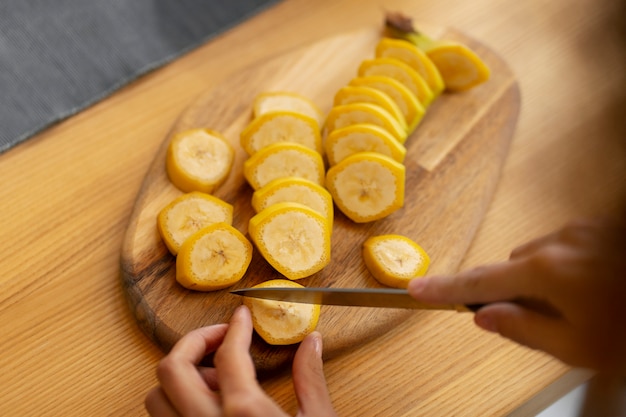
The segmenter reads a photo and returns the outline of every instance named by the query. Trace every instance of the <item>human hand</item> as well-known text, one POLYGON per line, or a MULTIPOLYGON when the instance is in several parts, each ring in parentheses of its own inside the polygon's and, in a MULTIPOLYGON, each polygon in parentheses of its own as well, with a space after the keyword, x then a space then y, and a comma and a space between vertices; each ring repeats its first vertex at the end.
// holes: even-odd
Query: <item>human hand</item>
POLYGON ((423 302, 465 304, 488 303, 475 314, 475 322, 481 327, 532 348, 542 350, 571 365, 593 368, 602 371, 626 375, 626 228, 622 225, 605 221, 585 220, 571 223, 563 229, 519 247, 513 251, 508 261, 447 276, 419 278, 410 282, 408 290, 413 297, 423 302))
MULTIPOLYGON (((253 328, 249 310, 242 305, 235 312, 229 324, 215 325, 194 330, 180 339, 170 352, 158 365, 157 374, 160 384, 149 392, 145 401, 146 408, 152 417, 186 416, 213 416, 266 417, 287 415, 262 389, 257 381, 255 369, 249 350, 253 328), (206 355, 215 351, 214 361, 215 367, 203 367, 198 365, 206 355)), ((325 380, 321 355, 322 343, 320 333, 314 332, 302 341, 296 353, 293 364, 293 383, 299 406, 298 416, 335 416, 325 380)))

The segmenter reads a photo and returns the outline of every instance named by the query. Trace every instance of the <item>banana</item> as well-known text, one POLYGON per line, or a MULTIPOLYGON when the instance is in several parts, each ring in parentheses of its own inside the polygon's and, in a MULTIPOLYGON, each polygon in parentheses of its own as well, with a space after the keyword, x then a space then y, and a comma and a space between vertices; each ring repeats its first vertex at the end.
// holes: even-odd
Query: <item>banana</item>
POLYGON ((286 142, 297 143, 304 146, 321 153, 322 149, 320 130, 319 124, 315 119, 297 112, 289 111, 273 111, 261 115, 253 119, 240 134, 240 142, 243 149, 251 156, 266 146, 282 142, 286 142))
POLYGON ((490 77, 490 69, 477 54, 464 44, 448 40, 434 40, 425 34, 417 31, 413 26, 411 19, 399 13, 391 13, 386 15, 385 26, 389 36, 406 40, 421 49, 436 66, 442 77, 447 91, 464 91, 486 82, 490 77))
MULTIPOLYGON (((244 297, 243 303, 250 309, 254 330, 270 345, 287 345, 300 342, 310 333, 314 331, 318 323, 320 312, 320 306, 315 304, 294 303, 281 301, 266 300, 244 297)), ((292 281, 277 279, 267 281, 257 285, 253 288, 266 287, 304 287, 292 281)))
POLYGON ((367 123, 377 125, 388 131, 397 140, 401 143, 405 142, 407 138, 407 130, 395 120, 393 116, 381 107, 370 103, 352 103, 347 105, 334 106, 330 111, 326 120, 326 134, 330 134, 333 130, 345 127, 350 125, 367 123))
POLYGON ((413 68, 401 61, 391 58, 377 58, 362 61, 357 74, 362 77, 368 76, 379 75, 388 76, 397 80, 408 88, 417 98, 426 109, 434 99, 435 95, 426 82, 413 68))
POLYGON ((239 281, 244 275, 251 261, 252 255, 252 244, 235 228, 225 223, 215 223, 204 228, 194 234, 182 244, 176 260, 176 279, 185 288, 198 291, 209 291, 218 290, 229 286, 239 281))
POLYGON ((408 131, 411 132, 418 126, 425 113, 425 109, 414 94, 409 91, 404 85, 395 79, 387 76, 368 76, 366 77, 358 77, 351 80, 348 85, 361 86, 365 86, 377 89, 388 95, 391 99, 395 101, 404 116, 408 131))
POLYGON ((253 103, 253 117, 258 117, 270 112, 281 111, 290 111, 302 114, 316 120, 320 127, 323 123, 324 115, 314 102, 307 98, 294 92, 280 91, 274 91, 272 92, 265 92, 258 94, 253 103))
POLYGON ((404 200, 405 166, 386 156, 372 152, 361 152, 350 156, 328 170, 326 181, 326 187, 331 194, 335 203, 344 214, 356 223, 370 222, 386 217, 403 206, 404 200))
POLYGON ((257 190, 276 178, 291 177, 299 177, 307 179, 321 185, 324 185, 324 179, 325 171, 323 159, 319 153, 304 146, 299 144, 286 142, 282 142, 267 146, 257 152, 244 162, 244 176, 253 189, 257 190))
POLYGON ((325 141, 325 148, 328 161, 331 166, 335 165, 347 157, 359 152, 376 152, 390 157, 402 164, 406 154, 406 148, 385 130, 376 125, 368 124, 355 124, 332 131, 327 137, 325 141))
POLYGON ((371 237, 366 240, 363 245, 363 258, 366 266, 375 279, 384 285, 399 288, 406 288, 410 280, 417 277, 423 276, 428 268, 430 261, 428 256, 424 249, 410 239, 404 236, 391 234, 371 237))
POLYGON ((216 197, 200 192, 193 192, 182 195, 171 202, 160 211, 157 217, 157 228, 164 242, 172 254, 176 255, 185 241, 192 235, 199 230, 211 224, 220 222, 232 224, 233 212, 233 206, 216 197))
POLYGON ((393 100, 385 93, 377 89, 365 86, 353 86, 347 85, 338 90, 334 98, 334 106, 337 106, 354 103, 368 103, 380 106, 381 107, 392 115, 405 130, 407 129, 406 121, 402 112, 394 100, 393 100))
POLYGON ((248 233, 261 254, 275 269, 289 279, 294 280, 309 276, 323 269, 330 261, 330 232, 326 218, 314 210, 301 204, 288 202, 283 202, 270 205, 250 219, 248 233))
POLYGON ((234 157, 234 150, 227 140, 219 133, 208 129, 193 129, 179 133, 173 137, 168 147, 166 159, 166 171, 172 183, 184 192, 199 191, 209 193, 224 182, 230 172, 234 157))

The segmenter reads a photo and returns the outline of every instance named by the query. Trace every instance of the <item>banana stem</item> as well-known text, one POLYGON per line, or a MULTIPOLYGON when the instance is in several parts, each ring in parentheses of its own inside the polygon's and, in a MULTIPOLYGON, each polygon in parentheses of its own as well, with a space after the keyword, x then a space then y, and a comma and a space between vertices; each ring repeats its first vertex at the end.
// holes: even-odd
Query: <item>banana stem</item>
POLYGON ((422 50, 425 51, 431 48, 436 42, 425 34, 418 31, 413 27, 412 19, 398 12, 388 12, 385 17, 385 29, 388 36, 395 38, 403 39, 413 44, 422 50))

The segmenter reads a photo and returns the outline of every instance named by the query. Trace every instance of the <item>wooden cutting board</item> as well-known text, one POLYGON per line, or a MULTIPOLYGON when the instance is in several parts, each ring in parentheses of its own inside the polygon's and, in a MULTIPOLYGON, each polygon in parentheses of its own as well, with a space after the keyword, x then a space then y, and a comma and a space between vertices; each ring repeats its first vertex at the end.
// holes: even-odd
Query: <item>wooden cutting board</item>
MULTIPOLYGON (((252 191, 242 175, 242 166, 247 156, 239 144, 239 134, 250 120, 253 99, 260 92, 279 90, 295 91, 310 98, 325 112, 330 109, 335 92, 354 78, 360 61, 373 57, 374 48, 381 36, 380 28, 375 28, 328 38, 250 67, 221 81, 198 97, 180 117, 158 151, 141 188, 127 230, 121 256, 121 275, 125 294, 132 312, 142 330, 164 351, 168 351, 181 336, 192 329, 216 323, 227 322, 241 299, 229 293, 229 289, 206 293, 188 291, 175 282, 175 258, 169 253, 157 232, 156 217, 161 208, 182 193, 169 182, 165 169, 166 148, 171 137, 177 132, 191 128, 207 127, 223 133, 236 149, 235 165, 225 184, 213 194, 233 205, 235 209, 233 225, 246 235, 248 222, 254 213, 250 203, 252 191)), ((443 95, 432 104, 421 124, 407 141, 405 206, 387 218, 373 223, 355 224, 336 209, 332 243, 332 261, 325 269, 310 277, 297 281, 305 286, 334 287, 379 287, 363 264, 360 245, 370 236, 387 233, 398 233, 410 237, 424 247, 431 257, 430 273, 444 273, 456 270, 468 248, 494 193, 516 124, 520 106, 519 89, 514 75, 502 59, 484 45, 453 29, 428 27, 425 31, 434 37, 461 41, 476 51, 492 69, 492 77, 488 82, 468 92, 443 95)), ((433 314, 397 309, 322 307, 318 329, 323 334, 325 357, 330 358, 383 334, 412 314, 433 314)), ((255 334, 251 351, 260 376, 289 367, 297 346, 270 346, 255 334)), ((251 264, 243 280, 230 289, 243 288, 281 276, 255 251, 251 264)))

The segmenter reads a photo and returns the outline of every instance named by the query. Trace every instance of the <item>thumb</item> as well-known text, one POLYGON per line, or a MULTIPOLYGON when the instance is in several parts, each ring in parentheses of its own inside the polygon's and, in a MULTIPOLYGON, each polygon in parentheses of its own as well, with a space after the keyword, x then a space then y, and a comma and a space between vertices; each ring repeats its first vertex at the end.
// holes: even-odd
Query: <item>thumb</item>
POLYGON ((296 353, 293 364, 293 381, 295 393, 299 404, 299 411, 298 416, 337 416, 333 408, 323 371, 322 350, 322 338, 320 332, 311 332, 301 343, 296 353))

